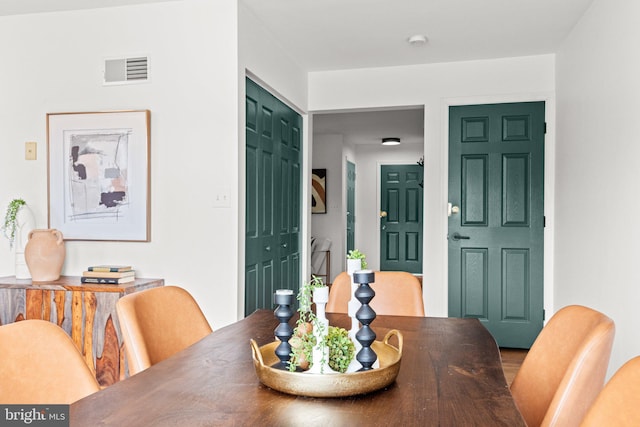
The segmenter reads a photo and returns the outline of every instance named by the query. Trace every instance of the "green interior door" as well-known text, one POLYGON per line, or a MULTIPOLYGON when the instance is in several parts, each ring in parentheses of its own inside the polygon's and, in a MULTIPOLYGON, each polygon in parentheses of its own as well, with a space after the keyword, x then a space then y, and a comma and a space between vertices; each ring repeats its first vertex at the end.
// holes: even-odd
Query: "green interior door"
POLYGON ((406 271, 412 273, 422 273, 422 230, 423 190, 421 184, 423 180, 423 168, 417 164, 410 165, 381 165, 381 172, 380 265, 381 271, 406 271))
POLYGON ((260 308, 273 309, 273 294, 276 289, 293 289, 297 294, 300 281, 301 159, 301 116, 248 78, 246 84, 246 225, 245 248, 245 316, 260 308))
POLYGON ((355 178, 356 180, 355 164, 347 160, 346 173, 347 178, 346 182, 347 198, 347 206, 346 237, 347 235, 346 244, 346 253, 356 248, 355 247, 355 178))
POLYGON ((543 317, 544 137, 544 102, 459 106, 449 108, 449 201, 453 207, 448 223, 449 295, 449 317, 478 317, 502 347, 529 348, 543 326, 543 317))

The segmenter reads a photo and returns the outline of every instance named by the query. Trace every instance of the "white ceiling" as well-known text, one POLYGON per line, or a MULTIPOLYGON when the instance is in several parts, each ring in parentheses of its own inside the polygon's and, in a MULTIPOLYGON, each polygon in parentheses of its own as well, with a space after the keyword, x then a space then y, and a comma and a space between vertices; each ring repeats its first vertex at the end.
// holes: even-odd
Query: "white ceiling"
MULTIPOLYGON (((424 132, 424 108, 419 108, 412 109, 339 113, 321 114, 315 114, 313 120, 313 134, 338 134, 343 135, 345 141, 354 144, 380 144, 383 137, 400 137, 402 144, 423 144, 424 132)), ((393 150, 395 146, 389 146, 389 150, 393 150)))
MULTIPOLYGON (((303 70, 312 71, 407 65, 533 55, 554 53, 593 0, 239 0, 263 23, 277 41, 303 70), (415 34, 424 34, 428 39, 427 44, 419 47, 408 45, 407 38, 415 34)), ((349 113, 316 115, 314 119, 314 133, 342 133, 352 144, 379 143, 381 137, 392 136, 401 137, 404 143, 421 142, 423 133, 423 109, 398 111, 349 113)), ((9 15, 120 6, 177 0, 0 0, 0 15, 9 15)))
POLYGON ((174 0, 0 0, 0 16, 60 11, 87 9, 122 6, 128 5, 169 1, 176 1, 174 0))
MULTIPOLYGON (((594 0, 239 0, 257 17, 303 69, 309 71, 402 65, 532 55, 553 53, 594 0), (414 33, 428 36, 428 43, 421 47, 410 46, 405 40, 414 33)), ((120 6, 173 0, 0 0, 0 15, 8 15, 120 6)))
POLYGON ((404 65, 533 55, 554 53, 593 0, 239 0, 248 7, 304 70, 311 71, 404 65), (424 34, 430 41, 423 47, 410 46, 406 39, 413 34, 424 34))

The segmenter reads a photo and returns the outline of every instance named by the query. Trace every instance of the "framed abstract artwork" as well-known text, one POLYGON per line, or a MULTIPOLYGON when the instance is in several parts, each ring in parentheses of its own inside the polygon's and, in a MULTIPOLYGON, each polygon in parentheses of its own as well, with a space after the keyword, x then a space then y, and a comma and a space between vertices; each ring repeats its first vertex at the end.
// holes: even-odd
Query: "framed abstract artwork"
POLYGON ((312 169, 312 213, 327 213, 326 200, 326 169, 312 169))
POLYGON ((64 113, 47 113, 48 173, 48 227, 60 230, 66 240, 150 241, 150 110, 136 110, 130 111, 64 113))

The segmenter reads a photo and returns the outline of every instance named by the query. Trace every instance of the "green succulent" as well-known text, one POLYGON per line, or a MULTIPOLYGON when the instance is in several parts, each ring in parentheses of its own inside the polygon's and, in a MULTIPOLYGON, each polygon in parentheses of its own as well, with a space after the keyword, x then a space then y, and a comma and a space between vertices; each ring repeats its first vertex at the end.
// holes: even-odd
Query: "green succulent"
POLYGON ((326 337, 326 344, 329 348, 329 365, 333 370, 341 373, 345 373, 349 365, 354 358, 355 348, 354 344, 348 335, 348 331, 344 328, 329 326, 328 334, 326 337))

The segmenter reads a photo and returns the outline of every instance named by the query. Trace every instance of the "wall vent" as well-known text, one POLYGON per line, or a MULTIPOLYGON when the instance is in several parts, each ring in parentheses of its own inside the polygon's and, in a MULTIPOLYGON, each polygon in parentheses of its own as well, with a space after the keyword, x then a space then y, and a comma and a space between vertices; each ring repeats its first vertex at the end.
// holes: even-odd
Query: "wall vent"
POLYGON ((104 67, 104 85, 117 84, 126 84, 148 82, 148 57, 143 57, 109 59, 105 60, 104 67))

